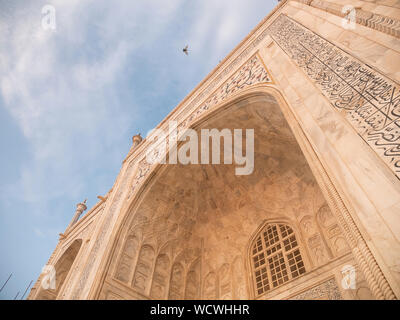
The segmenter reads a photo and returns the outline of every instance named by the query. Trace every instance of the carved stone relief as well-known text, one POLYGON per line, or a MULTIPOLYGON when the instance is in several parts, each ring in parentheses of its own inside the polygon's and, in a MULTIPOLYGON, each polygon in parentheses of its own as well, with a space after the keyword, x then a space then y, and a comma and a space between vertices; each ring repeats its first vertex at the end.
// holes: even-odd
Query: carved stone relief
POLYGON ((218 295, 217 294, 217 277, 215 273, 216 272, 211 272, 207 274, 205 278, 204 283, 203 295, 205 299, 209 300, 213 300, 217 299, 218 295))
POLYGON ((315 261, 317 266, 319 266, 325 264, 329 259, 328 255, 326 251, 320 234, 315 234, 314 236, 308 239, 308 245, 312 253, 314 260, 315 261))
POLYGON ((198 259, 191 267, 188 272, 186 279, 185 298, 186 299, 191 300, 195 300, 200 298, 200 263, 198 259))
POLYGON ((170 273, 170 260, 166 254, 162 254, 157 257, 154 272, 152 279, 152 285, 150 293, 150 296, 156 299, 166 299, 167 289, 170 273))
POLYGON ((152 270, 154 258, 155 253, 153 248, 148 245, 144 245, 141 249, 139 255, 137 264, 132 285, 136 289, 141 292, 146 293, 150 283, 152 274, 152 270))
POLYGON ((317 231, 312 217, 310 216, 305 216, 301 221, 301 226, 307 236, 309 236, 314 235, 317 231))
POLYGON ((337 223, 335 218, 326 204, 320 208, 317 214, 317 219, 320 224, 322 230, 326 240, 328 242, 334 256, 340 256, 348 252, 350 249, 337 223))
POLYGON ((308 290, 289 299, 290 300, 341 300, 343 299, 340 292, 339 288, 334 278, 326 281, 308 290))
POLYGON ((116 273, 116 278, 121 281, 128 283, 130 280, 130 275, 132 272, 137 252, 139 245, 139 241, 137 237, 133 236, 129 236, 127 240, 123 251, 121 257, 116 273))
POLYGON ((232 295, 232 279, 230 273, 230 268, 229 264, 225 264, 220 268, 219 273, 219 298, 223 300, 229 300, 233 298, 232 295))
POLYGON ((269 28, 270 34, 273 39, 322 92, 330 102, 333 107, 342 114, 357 131, 360 136, 386 163, 398 178, 400 178, 400 89, 398 84, 350 55, 335 45, 285 15, 281 14, 272 24, 269 28))
POLYGON ((306 240, 308 248, 315 266, 319 266, 325 264, 330 258, 325 246, 324 242, 315 222, 314 217, 309 215, 305 215, 300 222, 301 229, 303 230, 304 236, 306 240))
POLYGON ((110 291, 108 292, 107 293, 105 299, 106 300, 124 300, 124 298, 119 295, 114 293, 110 291))
POLYGON ((233 299, 247 299, 248 295, 246 287, 246 274, 243 265, 244 262, 242 257, 241 256, 237 256, 234 260, 232 264, 232 274, 233 286, 234 290, 233 299))
POLYGON ((171 275, 169 291, 169 299, 172 300, 180 300, 184 298, 184 270, 183 266, 179 263, 177 263, 173 265, 171 275))

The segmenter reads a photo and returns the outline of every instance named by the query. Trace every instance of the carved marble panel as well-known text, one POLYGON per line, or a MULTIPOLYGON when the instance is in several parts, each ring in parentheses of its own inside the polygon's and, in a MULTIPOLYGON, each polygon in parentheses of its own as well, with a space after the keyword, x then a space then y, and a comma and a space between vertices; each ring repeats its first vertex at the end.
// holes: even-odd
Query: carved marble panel
POLYGON ((343 299, 340 292, 339 288, 334 278, 332 278, 312 288, 289 299, 290 300, 341 300, 343 299))
POLYGON ((199 260, 194 263, 193 264, 189 270, 186 278, 185 299, 191 300, 195 300, 200 298, 200 264, 199 260))
POLYGON ((133 287, 139 291, 145 293, 148 289, 151 280, 154 257, 155 252, 153 248, 148 245, 143 245, 140 251, 132 284, 133 287))
POLYGON ((152 285, 150 293, 150 296, 156 299, 165 299, 166 297, 168 283, 170 275, 169 276, 170 266, 170 260, 166 254, 162 254, 157 257, 153 276, 152 285))
POLYGON ((204 299, 210 300, 214 300, 217 299, 217 277, 215 273, 216 272, 211 272, 207 274, 204 281, 204 286, 203 293, 204 299))
POLYGON ((350 55, 332 43, 282 13, 269 27, 270 35, 281 48, 297 65, 321 91, 330 102, 332 106, 343 115, 356 130, 361 138, 384 160, 398 178, 400 178, 400 88, 398 84, 364 63, 350 55))
POLYGON ((233 299, 248 299, 248 296, 246 286, 246 274, 244 269, 242 257, 238 256, 239 257, 236 257, 232 264, 232 274, 233 284, 234 290, 233 299))
POLYGON ((327 242, 334 256, 340 256, 348 252, 350 249, 345 239, 335 218, 327 205, 324 205, 318 210, 317 215, 317 220, 321 228, 327 242))
POLYGON ((224 300, 228 300, 232 299, 232 279, 231 277, 229 264, 225 264, 220 268, 219 275, 219 299, 224 300))
POLYGON ((306 236, 310 236, 314 235, 317 231, 315 224, 312 217, 308 215, 304 217, 303 217, 300 223, 301 227, 304 232, 306 236))
POLYGON ((325 263, 329 260, 329 257, 324 246, 323 241, 320 234, 315 234, 314 236, 308 239, 308 245, 313 257, 313 259, 317 266, 323 265, 325 263))
POLYGON ((117 265, 116 278, 119 280, 127 283, 129 282, 131 273, 134 268, 134 262, 138 248, 139 244, 139 240, 134 236, 130 236, 127 240, 124 247, 118 266, 117 265))
POLYGON ((114 293, 110 291, 109 290, 106 294, 105 300, 125 300, 124 298, 119 295, 114 293))
POLYGON ((169 299, 172 300, 179 300, 183 299, 184 295, 184 270, 183 266, 179 263, 175 263, 172 268, 171 275, 170 285, 169 290, 169 299))

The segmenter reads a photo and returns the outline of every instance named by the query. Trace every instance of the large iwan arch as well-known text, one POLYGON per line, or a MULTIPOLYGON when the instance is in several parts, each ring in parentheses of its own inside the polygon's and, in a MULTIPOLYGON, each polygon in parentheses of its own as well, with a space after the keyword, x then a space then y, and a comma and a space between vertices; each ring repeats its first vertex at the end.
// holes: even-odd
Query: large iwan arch
MULTIPOLYGON (((106 268, 107 275, 121 269, 121 263, 114 263, 126 254, 126 244, 132 236, 138 238, 138 258, 131 261, 131 267, 127 269, 125 281, 117 281, 111 276, 98 291, 98 298, 107 299, 116 288, 124 290, 125 299, 167 299, 205 299, 210 292, 220 299, 276 298, 289 292, 288 288, 295 286, 297 293, 310 286, 309 280, 304 282, 304 277, 313 278, 313 284, 328 283, 332 290, 331 294, 322 298, 344 298, 339 287, 342 274, 341 267, 345 265, 357 265, 347 240, 325 198, 295 137, 284 116, 278 99, 279 95, 273 85, 257 85, 237 94, 213 112, 197 121, 192 127, 199 131, 204 128, 230 129, 237 128, 253 128, 255 132, 255 168, 253 174, 246 176, 235 176, 235 165, 170 165, 158 165, 138 193, 138 198, 131 198, 126 210, 119 223, 120 227, 111 251, 106 268), (289 226, 295 231, 306 269, 299 277, 290 277, 290 281, 272 287, 263 294, 258 293, 254 277, 254 263, 251 258, 253 236, 258 230, 276 221, 282 225, 289 226), (145 268, 147 285, 145 290, 135 282, 130 271, 138 264, 145 268), (140 258, 141 248, 151 247, 152 256, 145 267, 140 258), (331 229, 328 237, 320 221, 320 212, 326 212, 326 226, 331 229), (164 274, 157 273, 159 257, 165 257, 164 274), (150 289, 151 283, 160 283, 158 292, 150 289)), ((368 287, 364 278, 359 277, 359 286, 368 287)), ((273 275, 268 271, 271 282, 273 275)))

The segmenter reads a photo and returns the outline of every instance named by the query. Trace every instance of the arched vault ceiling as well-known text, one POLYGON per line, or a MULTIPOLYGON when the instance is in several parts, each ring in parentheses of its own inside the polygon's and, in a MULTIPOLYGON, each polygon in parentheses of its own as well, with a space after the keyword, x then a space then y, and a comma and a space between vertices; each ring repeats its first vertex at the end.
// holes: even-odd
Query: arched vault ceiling
POLYGON ((235 176, 235 165, 165 165, 155 177, 139 207, 131 213, 130 230, 141 230, 146 241, 160 247, 171 244, 166 250, 173 250, 175 256, 185 252, 189 252, 187 259, 195 259, 202 249, 206 261, 214 255, 213 261, 221 264, 227 259, 231 260, 235 255, 243 253, 250 238, 262 221, 268 218, 300 219, 305 213, 315 212, 325 202, 306 161, 276 101, 269 96, 249 98, 241 101, 198 125, 196 131, 203 128, 254 129, 255 135, 255 162, 253 174, 245 176, 235 176))

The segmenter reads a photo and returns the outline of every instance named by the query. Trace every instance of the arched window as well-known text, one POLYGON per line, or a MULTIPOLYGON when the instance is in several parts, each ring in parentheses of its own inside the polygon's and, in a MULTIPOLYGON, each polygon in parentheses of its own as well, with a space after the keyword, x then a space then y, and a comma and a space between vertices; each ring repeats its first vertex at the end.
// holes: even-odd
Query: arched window
POLYGON ((253 243, 251 249, 251 257, 254 275, 256 294, 260 295, 274 288, 279 286, 288 281, 297 277, 306 272, 303 260, 300 252, 299 245, 294 232, 288 225, 277 223, 272 224, 267 224, 258 234, 253 243))

